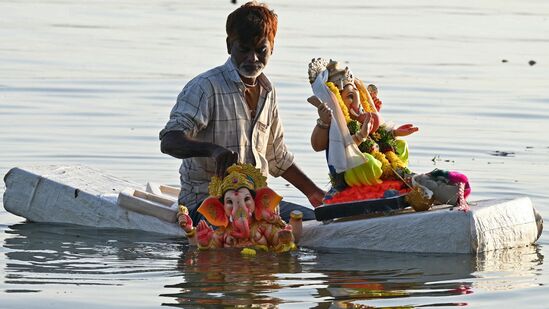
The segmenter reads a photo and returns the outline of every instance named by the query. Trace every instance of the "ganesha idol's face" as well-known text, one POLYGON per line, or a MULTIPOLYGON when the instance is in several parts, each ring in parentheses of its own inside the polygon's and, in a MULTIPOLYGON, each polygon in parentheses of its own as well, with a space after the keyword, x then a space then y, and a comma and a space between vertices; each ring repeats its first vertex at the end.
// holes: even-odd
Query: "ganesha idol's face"
POLYGON ((360 100, 360 95, 358 90, 355 86, 354 84, 346 84, 341 92, 341 96, 347 108, 354 110, 357 114, 359 112, 360 100))
POLYGON ((232 223, 234 229, 233 234, 238 237, 245 238, 249 237, 249 229, 250 219, 255 209, 255 201, 249 189, 245 188, 241 188, 236 190, 228 190, 224 195, 224 209, 226 215, 232 223))

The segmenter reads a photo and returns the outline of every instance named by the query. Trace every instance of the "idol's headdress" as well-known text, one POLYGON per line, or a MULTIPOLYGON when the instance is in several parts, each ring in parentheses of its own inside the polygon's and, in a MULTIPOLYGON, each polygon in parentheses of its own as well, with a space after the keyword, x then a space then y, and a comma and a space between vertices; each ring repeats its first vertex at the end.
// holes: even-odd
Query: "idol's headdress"
POLYGON ((317 76, 324 70, 328 70, 329 74, 328 78, 328 82, 332 82, 341 91, 346 85, 350 84, 354 84, 355 79, 353 74, 347 66, 345 69, 341 69, 338 62, 333 60, 328 60, 321 58, 313 58, 309 64, 308 74, 309 76, 309 81, 311 84, 315 81, 317 76))
POLYGON ((241 188, 246 188, 253 191, 267 186, 266 177, 257 168, 250 164, 234 164, 227 169, 228 175, 221 179, 216 176, 212 177, 211 181, 208 188, 210 196, 221 198, 223 194, 229 190, 237 190, 241 188))

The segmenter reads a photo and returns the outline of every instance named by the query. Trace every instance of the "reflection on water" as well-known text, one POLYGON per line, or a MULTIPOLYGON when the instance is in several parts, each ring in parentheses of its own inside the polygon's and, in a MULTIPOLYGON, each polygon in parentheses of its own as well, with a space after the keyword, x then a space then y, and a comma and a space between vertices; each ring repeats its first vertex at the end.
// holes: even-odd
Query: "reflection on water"
POLYGON ((360 303, 391 300, 400 307, 415 306, 459 306, 467 304, 467 297, 460 297, 456 302, 445 300, 444 296, 455 296, 471 294, 478 288, 488 289, 505 287, 509 290, 536 285, 536 267, 542 263, 543 257, 535 246, 492 253, 477 256, 461 255, 408 254, 358 251, 312 250, 302 249, 297 253, 278 255, 264 253, 252 258, 240 256, 239 250, 209 251, 186 250, 179 261, 178 268, 182 274, 182 282, 165 287, 178 290, 160 295, 174 299, 163 304, 187 308, 191 305, 241 305, 264 304, 273 305, 308 304, 318 308, 350 308, 361 307, 360 303), (483 276, 497 271, 498 275, 488 279, 483 276), (518 273, 521 277, 520 281, 515 280, 518 273))
POLYGON ((253 258, 242 257, 238 249, 203 251, 190 250, 185 251, 178 264, 178 270, 182 272, 184 282, 166 286, 170 289, 177 289, 177 293, 171 293, 160 295, 164 297, 174 298, 177 304, 183 306, 190 304, 245 305, 260 304, 278 304, 283 303, 284 299, 272 294, 284 289, 290 289, 309 285, 315 282, 321 283, 321 281, 314 278, 315 274, 307 273, 308 279, 298 279, 293 283, 283 278, 285 274, 297 274, 303 272, 296 254, 260 254, 253 258))
POLYGON ((195 306, 244 306, 259 305, 283 307, 295 305, 322 308, 356 308, 367 305, 376 306, 380 301, 392 303, 395 307, 418 306, 456 306, 469 303, 467 296, 478 290, 511 290, 540 285, 536 277, 544 258, 536 246, 488 253, 476 256, 459 254, 447 255, 391 253, 354 250, 315 250, 303 248, 290 254, 259 253, 256 257, 242 257, 238 249, 201 251, 190 248, 180 240, 134 232, 111 230, 99 230, 73 226, 32 223, 9 226, 3 246, 5 252, 4 289, 5 293, 49 293, 61 285, 65 290, 84 289, 103 295, 112 293, 111 288, 137 286, 152 277, 165 278, 149 285, 143 292, 150 303, 187 308, 195 306))
POLYGON ((5 257, 6 255, 5 284, 10 285, 25 285, 34 286, 38 292, 47 285, 62 285, 121 286, 135 274, 162 272, 170 271, 182 247, 181 243, 157 237, 148 237, 141 232, 131 232, 116 230, 101 230, 72 226, 34 223, 30 224, 19 224, 12 226, 5 231, 9 235, 4 239, 5 257))

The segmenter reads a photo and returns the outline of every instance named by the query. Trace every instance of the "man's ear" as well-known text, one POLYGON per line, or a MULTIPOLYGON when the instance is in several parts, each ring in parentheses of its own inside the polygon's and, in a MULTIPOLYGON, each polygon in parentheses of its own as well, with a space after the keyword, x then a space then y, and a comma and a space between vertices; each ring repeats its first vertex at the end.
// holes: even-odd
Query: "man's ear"
POLYGON ((226 45, 228 54, 231 54, 231 41, 230 43, 228 36, 226 39, 226 45))

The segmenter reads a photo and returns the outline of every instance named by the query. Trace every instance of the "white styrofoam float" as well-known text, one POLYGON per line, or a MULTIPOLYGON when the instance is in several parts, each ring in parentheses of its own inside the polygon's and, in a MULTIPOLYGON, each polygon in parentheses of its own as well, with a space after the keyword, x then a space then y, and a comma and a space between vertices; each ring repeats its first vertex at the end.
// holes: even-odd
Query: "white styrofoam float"
POLYGON ((25 169, 13 168, 4 177, 6 188, 4 195, 4 208, 10 212, 34 222, 43 222, 72 224, 102 228, 134 229, 171 235, 184 235, 182 229, 175 222, 168 222, 160 218, 138 212, 119 206, 117 201, 120 193, 130 191, 134 189, 145 191, 145 186, 117 178, 85 166, 44 166, 25 169))
MULTIPOLYGON (((365 219, 346 220, 335 220, 327 224, 316 221, 303 222, 303 233, 299 245, 309 247, 347 248, 401 252, 446 253, 474 253, 506 248, 526 246, 534 243, 539 235, 533 205, 528 197, 512 199, 500 199, 471 202, 471 210, 465 213, 445 207, 425 212, 411 212, 365 219)), ((144 186, 117 178, 86 166, 46 166, 30 168, 12 168, 4 178, 6 189, 4 196, 4 206, 7 211, 31 221, 72 224, 102 228, 133 229, 176 236, 184 235, 175 220, 177 188, 154 185, 144 186), (152 201, 160 211, 132 205, 138 199, 152 201), (163 198, 148 196, 147 191, 163 198)))

